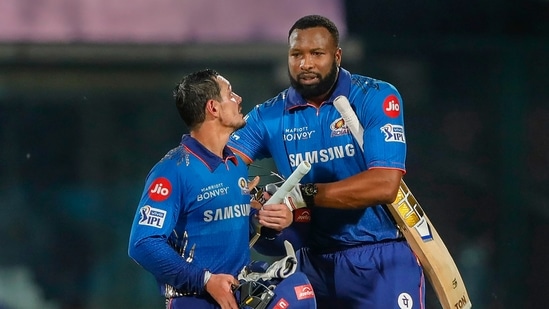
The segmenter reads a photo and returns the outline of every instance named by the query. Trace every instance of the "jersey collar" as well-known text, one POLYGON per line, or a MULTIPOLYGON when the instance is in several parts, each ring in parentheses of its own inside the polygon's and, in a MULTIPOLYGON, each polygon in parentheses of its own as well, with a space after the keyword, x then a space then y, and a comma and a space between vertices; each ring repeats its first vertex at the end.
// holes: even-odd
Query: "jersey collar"
MULTIPOLYGON (((338 78, 336 82, 335 88, 331 95, 324 103, 333 103, 334 99, 340 95, 349 96, 351 84, 351 73, 348 71, 340 67, 339 70, 338 78)), ((307 104, 306 100, 291 86, 288 90, 286 105, 286 109, 290 109, 301 106, 306 106, 307 104)))
POLYGON ((223 158, 219 157, 206 148, 194 138, 189 135, 191 134, 184 134, 182 138, 181 143, 187 150, 193 154, 199 159, 206 165, 208 166, 211 171, 215 170, 219 165, 230 160, 234 165, 238 165, 238 161, 234 153, 226 146, 224 147, 223 152, 223 158))

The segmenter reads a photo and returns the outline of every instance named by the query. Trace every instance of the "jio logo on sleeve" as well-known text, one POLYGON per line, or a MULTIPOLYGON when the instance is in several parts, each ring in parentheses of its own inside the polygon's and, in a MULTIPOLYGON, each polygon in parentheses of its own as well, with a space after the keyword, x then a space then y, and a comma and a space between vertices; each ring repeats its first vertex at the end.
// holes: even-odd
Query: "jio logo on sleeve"
POLYGON ((400 103, 396 95, 391 94, 384 99, 383 106, 383 110, 386 115, 391 118, 395 118, 399 116, 400 112, 400 103))
POLYGON ((150 198, 154 201, 159 202, 166 200, 170 195, 172 191, 172 186, 170 182, 167 178, 163 177, 159 177, 154 180, 150 186, 148 190, 148 194, 150 198))

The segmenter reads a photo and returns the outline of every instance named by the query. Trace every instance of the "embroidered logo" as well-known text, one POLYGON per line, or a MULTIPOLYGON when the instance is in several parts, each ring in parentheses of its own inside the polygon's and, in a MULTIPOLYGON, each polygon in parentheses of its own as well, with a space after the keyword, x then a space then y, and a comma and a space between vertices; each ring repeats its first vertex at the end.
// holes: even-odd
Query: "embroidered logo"
POLYGON ((349 133, 350 132, 343 118, 338 118, 330 124, 331 136, 331 137, 344 135, 349 133))
POLYGON ((294 128, 288 128, 284 130, 283 137, 285 142, 294 141, 305 140, 310 139, 315 132, 315 130, 311 130, 306 126, 302 127, 294 128))
POLYGON ((388 142, 397 142, 406 143, 405 139, 404 130, 403 126, 397 125, 387 124, 380 128, 381 132, 385 135, 385 141, 388 142))
POLYGON ((172 190, 172 186, 170 182, 167 178, 162 177, 158 177, 160 178, 155 179, 150 186, 148 192, 149 197, 154 201, 159 202, 166 200, 170 195, 172 190))
POLYGON ((149 226, 157 228, 162 228, 165 220, 166 215, 166 211, 161 209, 153 208, 147 204, 140 209, 140 213, 141 217, 138 224, 141 225, 149 226))
POLYGON ((399 116, 400 112, 400 104, 398 99, 396 95, 390 94, 392 95, 387 96, 384 101, 383 104, 383 110, 386 115, 391 118, 395 118, 399 116))

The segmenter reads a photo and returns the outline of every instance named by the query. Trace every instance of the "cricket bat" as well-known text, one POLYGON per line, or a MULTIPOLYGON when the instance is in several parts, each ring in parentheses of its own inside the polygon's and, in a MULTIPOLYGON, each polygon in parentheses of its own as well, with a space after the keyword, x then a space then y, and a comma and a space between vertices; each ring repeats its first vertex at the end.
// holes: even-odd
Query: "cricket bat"
MULTIPOLYGON (((285 196, 299 183, 303 176, 309 172, 311 168, 311 164, 306 161, 302 161, 292 173, 284 182, 272 196, 266 201, 265 205, 274 204, 283 202, 285 196)), ((252 248, 259 238, 261 234, 261 225, 256 226, 256 234, 252 238, 249 243, 249 247, 252 248)))
MULTIPOLYGON (((434 289, 439 301, 444 309, 468 309, 473 307, 458 269, 452 257, 442 239, 404 181, 402 179, 395 201, 387 206, 397 225, 419 260, 427 277, 434 289)), ((338 96, 334 101, 334 105, 344 120, 348 128, 363 151, 363 134, 364 130, 350 104, 346 96, 338 96)))

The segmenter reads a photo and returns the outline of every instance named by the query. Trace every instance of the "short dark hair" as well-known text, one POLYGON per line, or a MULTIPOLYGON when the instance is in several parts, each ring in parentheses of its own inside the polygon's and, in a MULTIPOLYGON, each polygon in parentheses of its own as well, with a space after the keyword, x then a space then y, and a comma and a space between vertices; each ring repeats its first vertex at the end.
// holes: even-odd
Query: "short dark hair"
POLYGON ((339 46, 339 32, 337 26, 329 19, 323 16, 317 15, 308 15, 298 19, 290 29, 288 33, 288 41, 294 29, 307 29, 317 27, 323 27, 327 29, 331 35, 335 42, 336 46, 339 46))
POLYGON ((220 74, 214 70, 210 69, 204 69, 206 70, 197 71, 187 75, 176 85, 173 91, 176 106, 180 116, 189 129, 192 130, 205 121, 205 105, 208 100, 212 99, 221 100, 221 89, 216 79, 220 74))

